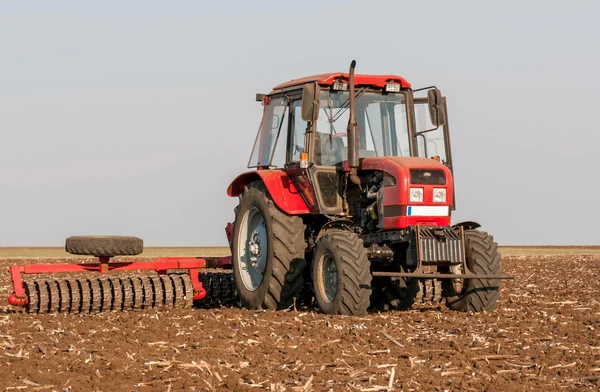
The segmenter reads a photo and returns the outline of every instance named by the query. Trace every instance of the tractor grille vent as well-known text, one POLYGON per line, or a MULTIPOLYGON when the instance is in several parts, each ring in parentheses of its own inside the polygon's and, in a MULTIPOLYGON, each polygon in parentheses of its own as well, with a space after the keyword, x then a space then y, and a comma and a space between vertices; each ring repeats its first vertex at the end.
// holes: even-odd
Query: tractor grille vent
POLYGON ((445 175, 443 170, 412 169, 410 169, 410 178, 412 184, 427 185, 446 185, 446 180, 445 175))
POLYGON ((429 228, 419 227, 419 251, 421 260, 423 264, 460 264, 463 260, 463 255, 462 240, 459 234, 449 227, 439 228, 429 228))

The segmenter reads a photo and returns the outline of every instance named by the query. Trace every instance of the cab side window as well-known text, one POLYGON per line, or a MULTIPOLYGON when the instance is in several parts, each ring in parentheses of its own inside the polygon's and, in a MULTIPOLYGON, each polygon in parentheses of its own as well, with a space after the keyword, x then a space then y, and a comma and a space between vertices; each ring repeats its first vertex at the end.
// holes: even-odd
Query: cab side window
MULTIPOLYGON (((436 129, 422 134, 417 137, 418 156, 429 158, 439 156, 442 163, 447 161, 443 128, 442 126, 436 129)), ((416 128, 417 132, 433 129, 435 128, 431 122, 428 106, 426 103, 420 104, 415 103, 415 112, 416 128)))
POLYGON ((302 120, 301 115, 301 100, 297 100, 292 102, 291 131, 290 136, 291 137, 290 144, 290 162, 296 162, 300 161, 300 154, 305 151, 305 134, 307 126, 307 122, 302 120))
POLYGON ((280 168, 284 166, 286 157, 287 133, 288 129, 287 110, 287 103, 285 99, 273 99, 265 106, 261 123, 249 161, 248 167, 272 166, 280 168))

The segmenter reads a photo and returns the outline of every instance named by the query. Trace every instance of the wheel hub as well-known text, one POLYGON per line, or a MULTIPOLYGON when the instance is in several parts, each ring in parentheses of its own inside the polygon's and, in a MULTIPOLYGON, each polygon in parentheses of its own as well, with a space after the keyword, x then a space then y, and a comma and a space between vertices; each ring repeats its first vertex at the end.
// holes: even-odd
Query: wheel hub
POLYGON ((326 298, 328 302, 332 302, 334 300, 337 293, 338 286, 338 282, 337 267, 335 262, 333 258, 329 255, 324 255, 322 266, 322 275, 323 289, 326 298))
POLYGON ((260 236, 257 230, 252 231, 251 239, 249 245, 250 259, 254 266, 256 267, 257 264, 262 253, 261 250, 260 236))
POLYGON ((268 240, 266 224, 263 215, 256 207, 251 207, 243 216, 240 222, 240 232, 238 238, 238 253, 237 261, 239 268, 241 280, 245 288, 250 291, 255 291, 261 284, 264 278, 264 274, 266 269, 267 259, 268 240))

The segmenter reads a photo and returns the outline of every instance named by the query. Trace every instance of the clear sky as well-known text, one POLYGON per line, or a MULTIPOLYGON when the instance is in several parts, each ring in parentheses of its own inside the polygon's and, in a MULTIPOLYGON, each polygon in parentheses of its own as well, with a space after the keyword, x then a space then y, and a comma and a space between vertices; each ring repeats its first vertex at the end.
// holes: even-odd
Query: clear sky
POLYGON ((598 115, 600 104, 600 1, 439 1, 435 2, 397 1, 209 1, 0 1, 0 246, 61 245, 65 236, 80 234, 116 234, 141 236, 147 245, 193 246, 226 244, 224 225, 232 219, 236 201, 225 196, 228 183, 245 169, 263 108, 254 101, 256 92, 267 92, 279 82, 314 73, 346 71, 351 60, 356 59, 359 73, 400 74, 416 87, 436 84, 448 98, 455 166, 457 207, 453 220, 477 220, 502 244, 599 244, 600 190, 598 147, 600 140, 598 115))

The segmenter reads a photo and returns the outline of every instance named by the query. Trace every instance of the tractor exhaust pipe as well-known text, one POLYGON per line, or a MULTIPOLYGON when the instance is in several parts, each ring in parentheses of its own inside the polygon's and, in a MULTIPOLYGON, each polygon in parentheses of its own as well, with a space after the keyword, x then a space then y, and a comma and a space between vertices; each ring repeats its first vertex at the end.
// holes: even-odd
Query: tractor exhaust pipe
POLYGON ((357 170, 359 166, 358 133, 358 126, 355 115, 355 96, 354 75, 356 63, 354 59, 351 63, 349 73, 349 120, 347 128, 348 144, 348 165, 350 170, 349 175, 350 180, 356 185, 360 185, 360 179, 357 174, 357 170))

